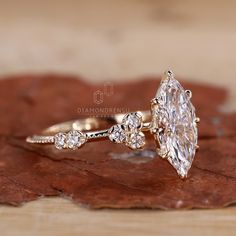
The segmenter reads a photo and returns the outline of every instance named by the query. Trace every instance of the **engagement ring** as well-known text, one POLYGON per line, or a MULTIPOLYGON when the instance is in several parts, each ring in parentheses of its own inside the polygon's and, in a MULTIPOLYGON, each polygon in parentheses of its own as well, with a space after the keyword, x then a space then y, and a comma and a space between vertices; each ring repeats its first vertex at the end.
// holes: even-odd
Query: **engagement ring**
POLYGON ((150 132, 156 141, 157 150, 157 154, 163 158, 168 160, 170 164, 174 167, 181 178, 185 178, 192 164, 197 147, 198 149, 197 141, 198 137, 197 124, 200 120, 195 113, 195 109, 191 102, 191 98, 192 94, 190 90, 184 90, 171 71, 164 72, 163 78, 155 96, 151 101, 151 107, 150 111, 138 111, 125 114, 117 114, 108 118, 89 118, 65 122, 54 125, 46 129, 39 135, 35 135, 27 137, 26 142, 34 144, 53 144, 58 149, 68 149, 75 150, 82 147, 86 142, 93 141, 98 141, 102 139, 107 139, 118 144, 123 144, 134 150, 144 148, 145 144, 145 133, 150 132), (107 127, 102 130, 101 127, 107 127))

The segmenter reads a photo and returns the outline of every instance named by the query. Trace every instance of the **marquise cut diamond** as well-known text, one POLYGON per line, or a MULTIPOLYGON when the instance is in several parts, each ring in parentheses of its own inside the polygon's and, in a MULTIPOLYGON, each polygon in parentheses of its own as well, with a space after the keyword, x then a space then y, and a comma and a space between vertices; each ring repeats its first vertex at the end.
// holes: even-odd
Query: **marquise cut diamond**
POLYGON ((189 97, 183 88, 177 80, 172 77, 170 77, 164 80, 163 80, 157 92, 156 97, 156 104, 152 106, 152 115, 153 113, 152 128, 154 130, 159 130, 155 134, 156 138, 159 142, 160 148, 160 152, 162 156, 167 158, 168 160, 177 171, 178 174, 182 177, 186 177, 191 165, 194 158, 197 144, 197 131, 196 122, 195 109, 192 104, 189 97))

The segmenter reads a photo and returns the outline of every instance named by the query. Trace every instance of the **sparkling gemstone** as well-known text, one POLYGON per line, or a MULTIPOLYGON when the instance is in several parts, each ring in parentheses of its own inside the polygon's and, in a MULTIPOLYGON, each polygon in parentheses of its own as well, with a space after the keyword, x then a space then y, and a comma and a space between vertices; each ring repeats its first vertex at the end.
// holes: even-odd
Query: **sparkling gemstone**
POLYGON ((139 113, 135 112, 133 113, 128 113, 123 119, 123 124, 129 129, 137 129, 141 127, 142 121, 142 117, 139 113))
POLYGON ((126 137, 125 130, 123 125, 117 124, 119 125, 115 125, 110 128, 109 133, 109 139, 114 142, 117 143, 121 143, 125 141, 126 137))
POLYGON ((173 78, 163 80, 156 94, 157 104, 152 107, 153 120, 152 121, 153 129, 160 130, 155 134, 160 146, 160 153, 167 157, 168 160, 177 171, 178 174, 182 177, 186 177, 188 172, 190 168, 195 155, 198 134, 197 133, 195 110, 190 100, 185 91, 178 81, 173 78))
POLYGON ((66 137, 66 141, 67 147, 71 149, 75 149, 85 143, 86 139, 83 133, 79 131, 74 130, 69 132, 68 132, 66 137))
POLYGON ((66 135, 63 133, 57 133, 54 138, 54 144, 57 149, 63 149, 65 147, 66 141, 66 135))
POLYGON ((145 137, 143 133, 144 132, 133 132, 135 133, 131 133, 128 139, 128 142, 127 143, 129 147, 133 149, 137 149, 142 148, 145 144, 145 137))

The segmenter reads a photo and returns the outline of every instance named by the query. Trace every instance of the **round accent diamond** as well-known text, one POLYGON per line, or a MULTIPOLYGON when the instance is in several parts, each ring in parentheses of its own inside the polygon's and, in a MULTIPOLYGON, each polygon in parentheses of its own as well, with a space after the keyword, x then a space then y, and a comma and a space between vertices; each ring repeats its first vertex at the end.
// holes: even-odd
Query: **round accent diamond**
POLYGON ((125 126, 127 126, 128 129, 137 129, 141 128, 142 122, 142 118, 141 114, 140 114, 136 112, 132 113, 130 113, 126 115, 123 119, 123 122, 125 126))
POLYGON ((54 137, 54 143, 56 148, 59 149, 63 149, 65 147, 66 141, 66 135, 63 133, 57 133, 54 137))
POLYGON ((119 125, 115 125, 110 128, 109 133, 109 139, 113 142, 117 143, 121 143, 125 141, 126 137, 125 130, 123 125, 117 124, 119 125))
POLYGON ((129 136, 127 144, 130 148, 134 149, 138 149, 143 147, 145 144, 145 136, 143 132, 136 132, 134 133, 133 133, 129 136))
POLYGON ((86 140, 84 134, 82 132, 75 130, 71 131, 67 133, 66 141, 67 147, 71 149, 75 149, 79 147, 83 144, 84 144, 86 140))

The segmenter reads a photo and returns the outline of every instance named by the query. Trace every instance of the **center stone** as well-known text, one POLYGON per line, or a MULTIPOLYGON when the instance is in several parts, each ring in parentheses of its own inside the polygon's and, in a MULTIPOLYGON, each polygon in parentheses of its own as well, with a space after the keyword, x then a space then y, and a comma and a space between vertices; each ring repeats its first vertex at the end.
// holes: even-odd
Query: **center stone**
POLYGON ((186 177, 189 170, 192 164, 195 154, 197 143, 197 131, 196 122, 195 109, 192 104, 189 97, 183 88, 177 80, 173 78, 163 80, 156 94, 156 98, 157 104, 152 107, 153 120, 152 121, 152 128, 159 131, 155 135, 157 140, 159 141, 160 149, 159 153, 162 157, 166 157, 171 164, 177 171, 178 174, 182 177, 186 177))

